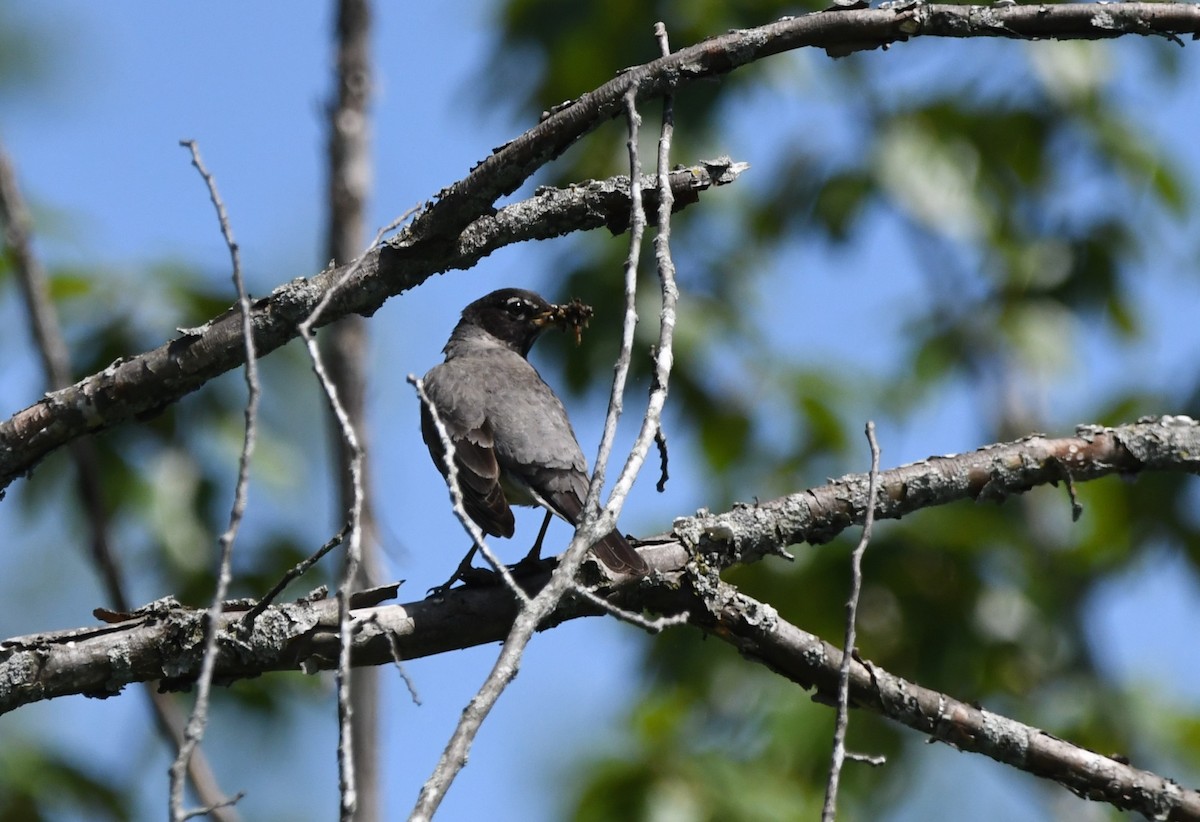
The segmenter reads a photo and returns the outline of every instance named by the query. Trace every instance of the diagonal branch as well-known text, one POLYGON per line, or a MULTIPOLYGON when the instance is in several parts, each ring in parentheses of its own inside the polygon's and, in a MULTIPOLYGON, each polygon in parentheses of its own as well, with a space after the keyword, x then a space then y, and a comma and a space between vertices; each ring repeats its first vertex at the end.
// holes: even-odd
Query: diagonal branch
MULTIPOLYGON (((1052 780, 1082 798, 1105 802, 1119 809, 1137 811, 1151 819, 1200 820, 1200 792, 1182 787, 1169 779, 1075 745, 1039 729, 961 701, 890 673, 866 661, 850 660, 849 703, 910 728, 961 751, 975 752, 1036 776, 1052 780)), ((710 571, 689 608, 693 623, 709 635, 732 643, 742 655, 815 692, 814 700, 835 704, 843 655, 841 649, 781 619, 772 607, 744 595, 710 571)))
MULTIPOLYGON (((990 445, 968 453, 939 456, 880 472, 875 518, 895 520, 920 509, 965 500, 1000 502, 1040 485, 1089 480, 1113 474, 1134 475, 1144 471, 1200 473, 1200 424, 1186 416, 1165 416, 1114 427, 1078 426, 1075 437, 1051 438, 1035 434, 1013 442, 990 445)), ((675 519, 671 536, 723 566, 754 561, 765 555, 783 555, 787 545, 805 542, 816 545, 830 541, 847 528, 864 522, 868 496, 869 474, 846 475, 818 487, 760 504, 742 504, 727 512, 675 519)))
MULTIPOLYGON (((461 180, 448 187, 401 234, 364 256, 355 275, 323 315, 324 324, 348 314, 372 314, 387 299, 418 285, 434 273, 469 266, 501 244, 578 229, 546 223, 495 242, 474 243, 467 235, 499 227, 490 214, 497 199, 514 191, 536 171, 581 137, 622 112, 625 95, 633 88, 639 101, 664 96, 682 85, 724 74, 768 56, 803 47, 822 47, 835 56, 903 41, 916 36, 1087 39, 1108 39, 1132 33, 1173 38, 1200 33, 1200 5, 1180 3, 1077 4, 1025 6, 962 6, 903 2, 886 9, 836 10, 786 18, 761 27, 728 32, 622 73, 604 85, 547 115, 538 125, 493 152, 461 180)), ((23 410, 0 425, 0 491, 52 451, 73 439, 155 412, 244 361, 237 311, 233 309, 151 352, 117 361, 104 370, 23 410)), ((296 336, 296 324, 308 315, 340 273, 334 270, 284 285, 254 306, 253 324, 257 349, 265 355, 296 336)))
POLYGON ((624 96, 635 89, 638 102, 664 96, 682 85, 722 75, 769 56, 804 47, 824 48, 833 56, 882 47, 918 36, 1084 39, 1108 39, 1131 33, 1172 37, 1200 32, 1200 6, 1193 4, 1128 3, 1009 6, 963 6, 906 1, 885 9, 832 10, 784 18, 761 27, 730 31, 617 75, 609 82, 556 109, 537 126, 493 152, 466 177, 441 191, 436 202, 415 220, 406 242, 417 243, 454 235, 476 215, 487 209, 500 197, 513 192, 539 168, 565 151, 571 144, 600 125, 624 114, 624 96))
MULTIPOLYGON (((312 278, 294 280, 253 304, 251 320, 257 354, 262 357, 296 337, 298 325, 316 309, 336 283, 340 285, 321 313, 320 326, 348 314, 370 315, 390 297, 412 288, 437 272, 468 267, 500 247, 522 241, 558 236, 577 230, 602 227, 621 230, 615 204, 622 202, 628 220, 628 179, 619 177, 560 190, 544 188, 532 198, 475 220, 451 247, 417 257, 388 253, 389 246, 376 244, 353 264, 327 270, 312 278)), ((82 436, 158 412, 215 377, 246 362, 241 315, 235 306, 202 326, 181 331, 181 336, 151 351, 113 363, 104 370, 43 398, 0 424, 0 491, 21 475, 28 474, 47 454, 82 436)), ((734 181, 747 166, 724 158, 672 172, 672 188, 683 202, 694 202, 700 190, 734 181)))

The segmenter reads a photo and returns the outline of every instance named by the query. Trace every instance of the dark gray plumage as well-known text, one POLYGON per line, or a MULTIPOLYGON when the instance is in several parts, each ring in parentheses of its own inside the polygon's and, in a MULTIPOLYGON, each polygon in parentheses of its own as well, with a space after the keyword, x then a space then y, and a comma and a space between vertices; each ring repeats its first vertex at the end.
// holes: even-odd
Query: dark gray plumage
MULTIPOLYGON (((467 306, 444 349, 445 361, 431 369, 424 378, 424 390, 453 441, 457 474, 466 512, 487 535, 512 537, 516 528, 510 505, 542 506, 575 526, 580 519, 589 483, 586 462, 562 403, 527 360, 528 352, 542 331, 559 317, 557 308, 532 291, 510 288, 493 292, 467 306)), ((613 571, 641 576, 649 571, 648 565, 615 529, 593 547, 597 557, 613 571)), ((422 435, 439 470, 446 475, 443 443, 426 406, 421 407, 422 435)), ((540 534, 532 553, 540 548, 540 534)))

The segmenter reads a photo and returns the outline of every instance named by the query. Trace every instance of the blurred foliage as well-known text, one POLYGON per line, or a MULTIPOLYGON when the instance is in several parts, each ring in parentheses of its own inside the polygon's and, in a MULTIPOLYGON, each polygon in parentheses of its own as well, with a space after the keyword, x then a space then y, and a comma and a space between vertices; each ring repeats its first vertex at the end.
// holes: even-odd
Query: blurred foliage
MULTIPOLYGON (((686 429, 708 469, 708 507, 792 491, 862 466, 861 419, 920 429, 931 402, 965 390, 979 445, 1074 422, 1127 422, 1144 413, 1197 413, 1197 373, 1183 375, 1171 396, 1139 384, 1122 393, 1075 398, 1079 419, 1045 412, 1046 386, 1077 371, 1083 328, 1102 328, 1115 346, 1137 342, 1144 322, 1130 284, 1157 247, 1152 224, 1193 216, 1197 202, 1185 176, 1113 94, 1118 47, 1155 68, 1150 86, 1169 89, 1178 61, 1166 43, 953 43, 942 39, 834 61, 819 55, 785 55, 681 92, 676 101, 675 163, 726 152, 753 165, 737 186, 711 195, 672 224, 682 297, 671 389, 672 426, 686 429), (853 250, 886 227, 924 279, 914 300, 885 308, 902 331, 901 339, 844 340, 845 355, 816 359, 780 346, 766 322, 802 323, 820 306, 783 303, 808 273, 791 267, 802 244, 853 250), (865 371, 856 348, 889 345, 894 356, 884 367, 865 371)), ((1086 514, 1072 525, 1065 490, 1044 490, 999 506, 958 504, 881 526, 867 554, 859 639, 863 654, 891 671, 964 699, 984 702, 1096 750, 1151 756, 1172 776, 1198 777, 1197 713, 1155 714, 1153 698, 1120 690, 1103 678, 1086 630, 1086 610, 1098 587, 1154 549, 1182 551, 1199 563, 1197 521, 1186 516, 1186 479, 1150 475, 1131 485, 1109 480, 1077 489, 1086 514)), ((716 643, 682 631, 660 636, 647 649, 645 698, 631 714, 627 751, 585 766, 590 777, 573 806, 575 819, 751 820, 816 818, 822 800, 832 712, 716 643)), ((605 82, 617 69, 654 59, 654 21, 666 20, 674 48, 799 11, 793 3, 608 2, 566 6, 546 0, 510 0, 495 13, 503 34, 491 57, 492 99, 515 107, 525 118, 605 82)), ((775 606, 785 618, 836 643, 841 639, 849 542, 799 548, 794 566, 764 563, 727 574, 744 591, 775 606)), ((920 762, 920 738, 870 716, 854 716, 850 748, 890 755, 884 770, 848 765, 842 810, 845 818, 876 818, 897 804, 920 762)), ((560 295, 580 295, 603 316, 618 316, 623 241, 584 236, 559 247, 560 295)), ((543 171, 554 184, 624 172, 623 124, 614 122, 543 171)), ((577 392, 606 379, 619 324, 594 323, 588 347, 549 344, 577 392)), ((642 349, 653 342, 657 286, 648 275, 641 286, 642 349)), ((888 277, 880 270, 847 274, 846 299, 888 277)), ((643 163, 652 162, 657 110, 644 109, 643 163)), ((634 357, 644 380, 650 357, 634 357)))
POLYGON ((73 757, 50 753, 30 740, 8 739, 0 751, 0 822, 39 822, 54 818, 71 807, 89 810, 89 820, 120 822, 132 818, 126 796, 126 786, 111 784, 111 774, 99 774, 97 770, 73 761, 73 757))

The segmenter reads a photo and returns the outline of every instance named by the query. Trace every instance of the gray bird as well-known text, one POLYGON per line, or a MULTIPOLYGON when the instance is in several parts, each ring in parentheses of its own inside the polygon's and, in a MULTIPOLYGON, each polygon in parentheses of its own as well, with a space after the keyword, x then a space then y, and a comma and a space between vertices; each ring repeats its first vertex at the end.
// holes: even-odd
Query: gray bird
MULTIPOLYGON (((486 535, 512 537, 516 528, 511 505, 540 506, 548 512, 528 558, 536 559, 551 515, 557 515, 574 526, 580 521, 589 484, 586 462, 562 403, 526 358, 534 342, 549 325, 564 325, 564 310, 531 291, 509 288, 495 291, 466 306, 444 349, 445 361, 431 369, 424 377, 424 389, 453 443, 453 455, 465 511, 486 535)), ((642 576, 650 571, 646 562, 615 529, 594 545, 593 551, 604 564, 616 572, 642 576)), ((422 436, 438 469, 447 475, 443 441, 424 402, 421 409, 422 436)), ((446 586, 463 577, 478 546, 474 545, 446 586)))

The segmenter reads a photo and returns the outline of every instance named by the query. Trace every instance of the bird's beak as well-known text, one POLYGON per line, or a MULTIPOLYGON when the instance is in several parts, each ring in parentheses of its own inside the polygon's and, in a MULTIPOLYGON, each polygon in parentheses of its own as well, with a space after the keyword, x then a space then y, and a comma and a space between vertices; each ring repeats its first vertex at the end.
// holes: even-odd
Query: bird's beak
POLYGON ((562 307, 555 305, 551 305, 549 309, 541 314, 533 318, 532 323, 539 328, 543 328, 548 325, 560 323, 563 315, 562 307))

